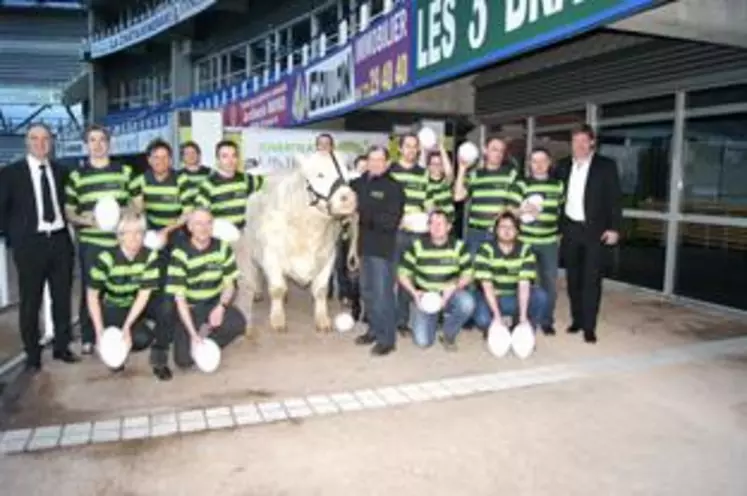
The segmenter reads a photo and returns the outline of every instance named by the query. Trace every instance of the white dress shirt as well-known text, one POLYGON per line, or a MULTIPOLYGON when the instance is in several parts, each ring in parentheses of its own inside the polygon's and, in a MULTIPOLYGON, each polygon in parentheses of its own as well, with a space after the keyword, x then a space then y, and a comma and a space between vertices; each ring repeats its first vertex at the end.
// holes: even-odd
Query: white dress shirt
POLYGON ((42 172, 41 167, 42 163, 39 159, 27 154, 27 161, 31 175, 34 192, 38 223, 37 226, 38 232, 54 232, 64 228, 65 226, 58 202, 57 187, 49 162, 47 161, 43 164, 46 166, 44 171, 47 177, 51 191, 51 195, 55 217, 53 222, 46 222, 43 218, 44 209, 41 182, 42 172))
POLYGON ((578 222, 585 222, 585 210, 584 206, 586 185, 588 177, 592 156, 589 156, 585 161, 574 160, 571 167, 566 198, 565 211, 565 215, 572 220, 578 222))

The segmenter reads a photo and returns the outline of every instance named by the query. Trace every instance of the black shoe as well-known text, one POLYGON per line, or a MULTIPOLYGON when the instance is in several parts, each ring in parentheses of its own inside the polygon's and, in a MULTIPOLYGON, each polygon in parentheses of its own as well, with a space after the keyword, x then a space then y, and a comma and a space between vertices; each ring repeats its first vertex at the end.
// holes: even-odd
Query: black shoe
POLYGON ((376 343, 372 348, 370 353, 374 356, 385 356, 389 354, 395 350, 395 346, 387 346, 376 343))
POLYGON ((442 335, 443 336, 439 336, 439 340, 440 342, 443 346, 446 351, 452 352, 457 351, 457 346, 455 340, 455 338, 448 338, 442 335))
POLYGON ((355 338, 355 344, 360 345, 368 345, 374 343, 376 339, 374 335, 366 333, 355 338))
POLYGON ((157 367, 153 367, 153 373, 159 380, 164 381, 168 381, 172 379, 173 375, 171 371, 168 366, 159 366, 157 367))
POLYGON ((28 359, 25 365, 25 370, 27 373, 34 374, 41 372, 42 368, 41 362, 39 361, 34 360, 28 361, 28 359))
POLYGON ((575 324, 572 324, 569 328, 568 326, 567 332, 570 334, 575 334, 581 331, 582 329, 581 327, 575 324))
POLYGON ((412 334, 412 331, 406 326, 398 326, 398 332, 402 338, 407 337, 412 334))
POLYGON ((119 366, 121 367, 111 369, 112 373, 122 373, 125 369, 125 365, 119 366))
POLYGON ((553 326, 543 326, 542 328, 543 334, 548 335, 546 336, 551 336, 556 334, 556 331, 553 326))
POLYGON ((597 342, 597 337, 594 331, 584 331, 584 341, 587 343, 592 344, 596 344, 597 342))
POLYGON ((364 324, 369 324, 369 318, 367 313, 363 312, 361 316, 361 322, 366 323, 364 324))
POLYGON ((357 322, 361 320, 362 310, 361 305, 354 301, 352 305, 351 312, 352 318, 357 322))
POLYGON ((53 354, 54 361, 55 360, 61 361, 68 364, 72 364, 80 362, 80 358, 67 349, 63 351, 55 351, 53 354))

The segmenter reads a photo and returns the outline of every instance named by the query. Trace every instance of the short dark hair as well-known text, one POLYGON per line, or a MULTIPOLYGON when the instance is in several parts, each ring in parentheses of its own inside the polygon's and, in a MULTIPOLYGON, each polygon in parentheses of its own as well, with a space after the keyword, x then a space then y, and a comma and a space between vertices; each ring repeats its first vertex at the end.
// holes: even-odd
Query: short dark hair
POLYGON ((417 134, 413 132, 408 132, 401 135, 399 141, 399 146, 401 147, 403 146, 405 141, 409 138, 415 138, 419 145, 420 140, 417 134))
POLYGON ((165 149, 171 156, 173 151, 170 144, 164 140, 160 138, 156 138, 149 143, 146 148, 146 155, 149 156, 154 152, 159 149, 165 149))
POLYGON ((442 209, 437 209, 439 208, 432 210, 429 215, 429 220, 435 216, 443 216, 447 222, 451 223, 451 221, 449 215, 442 209))
POLYGON ((216 144, 215 149, 215 153, 216 157, 217 157, 221 149, 225 147, 229 147, 233 149, 238 154, 239 151, 238 146, 234 141, 230 140, 221 140, 216 144))
POLYGON ((506 138, 503 137, 498 135, 494 135, 489 137, 488 137, 485 142, 486 147, 492 143, 492 142, 497 141, 501 142, 506 148, 508 144, 506 138))
POLYGON ((189 148, 193 148, 198 154, 201 154, 201 149, 199 145, 195 141, 189 140, 191 141, 187 141, 180 146, 180 150, 182 154, 183 154, 185 150, 189 148))
POLYGON ((367 158, 373 153, 378 152, 382 152, 384 155, 386 160, 389 160, 390 156, 390 154, 388 148, 384 146, 380 145, 374 145, 369 148, 367 152, 366 157, 367 158))
POLYGON ((45 130, 51 136, 49 137, 53 137, 52 129, 48 125, 43 122, 39 121, 37 121, 29 124, 27 128, 26 133, 28 136, 29 131, 34 128, 41 128, 45 130))
POLYGON ((441 159, 442 157, 440 152, 438 151, 432 151, 427 154, 427 157, 426 164, 430 164, 430 163, 433 158, 437 158, 441 159))
POLYGON ((517 231, 520 229, 520 225, 519 220, 516 215, 509 211, 503 211, 496 219, 493 228, 493 232, 496 232, 500 223, 504 220, 508 219, 513 223, 514 227, 517 231))
POLYGON ((367 155, 364 154, 356 156, 353 162, 353 163, 356 167, 360 162, 368 159, 367 155))
POLYGON ((84 140, 87 141, 92 133, 96 132, 100 132, 104 135, 107 141, 109 141, 111 136, 107 128, 102 125, 98 124, 90 124, 85 130, 83 136, 84 140))
POLYGON ((571 136, 575 136, 579 134, 585 134, 590 140, 594 141, 596 138, 596 134, 592 126, 584 123, 574 127, 571 133, 571 136))
POLYGON ((330 142, 333 146, 335 145, 335 141, 332 135, 328 133, 320 133, 316 138, 315 142, 318 146, 320 140, 324 138, 328 138, 330 142))
POLYGON ((539 146, 533 148, 530 153, 530 156, 535 153, 543 153, 550 159, 551 163, 553 159, 552 155, 547 148, 539 146))

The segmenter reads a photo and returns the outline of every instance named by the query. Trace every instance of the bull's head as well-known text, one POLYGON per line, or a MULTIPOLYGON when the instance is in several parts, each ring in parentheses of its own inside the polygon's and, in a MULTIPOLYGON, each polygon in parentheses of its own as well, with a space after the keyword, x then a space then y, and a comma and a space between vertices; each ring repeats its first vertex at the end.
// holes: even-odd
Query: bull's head
POLYGON ((306 182, 311 204, 332 217, 344 217, 354 214, 357 208, 357 198, 355 193, 349 185, 350 174, 344 166, 341 158, 334 153, 316 152, 309 155, 297 158, 301 172, 306 182))

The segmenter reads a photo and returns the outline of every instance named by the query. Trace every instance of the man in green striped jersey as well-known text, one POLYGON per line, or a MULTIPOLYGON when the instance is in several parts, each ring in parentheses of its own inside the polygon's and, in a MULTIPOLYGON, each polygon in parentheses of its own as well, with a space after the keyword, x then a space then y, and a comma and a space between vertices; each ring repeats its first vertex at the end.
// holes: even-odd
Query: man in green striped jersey
MULTIPOLYGON (((121 207, 126 207, 131 201, 130 185, 132 178, 132 171, 131 167, 110 161, 109 152, 110 135, 103 126, 93 125, 86 130, 85 139, 89 154, 86 165, 71 172, 66 185, 66 202, 65 209, 67 217, 76 229, 78 234, 78 251, 82 285, 86 288, 92 265, 97 258, 99 250, 114 248, 117 244, 116 233, 98 228, 93 212, 96 204, 101 198, 113 197, 121 207)), ((86 294, 82 291, 79 310, 79 319, 82 337, 82 353, 92 354, 95 335, 88 309, 86 294)))
POLYGON ((154 375, 160 380, 167 381, 173 377, 167 364, 170 341, 169 324, 169 305, 159 293, 159 280, 158 257, 156 253, 144 247, 145 219, 133 211, 123 213, 117 228, 118 246, 101 251, 91 269, 89 283, 85 291, 98 343, 104 328, 112 326, 120 328, 132 351, 142 351, 151 345, 151 361, 154 375), (152 320, 155 324, 152 330, 146 320, 152 320))
POLYGON ((494 239, 481 245, 475 260, 475 278, 481 285, 482 295, 477 298, 474 321, 479 330, 487 331, 493 322, 501 322, 504 316, 511 318, 514 324, 529 322, 536 328, 545 314, 547 296, 541 288, 532 286, 536 278, 536 258, 530 246, 518 241, 519 221, 511 212, 505 212, 500 215, 495 223, 494 239))
POLYGON ((217 168, 200 185, 196 201, 196 205, 209 209, 215 219, 223 219, 230 222, 239 229, 243 229, 246 222, 246 202, 250 195, 260 190, 264 183, 264 177, 260 175, 249 174, 238 171, 238 146, 230 140, 223 140, 216 145, 217 168))
POLYGON ((464 324, 470 319, 475 308, 474 298, 466 288, 470 283, 472 274, 471 265, 471 258, 462 240, 450 240, 451 221, 443 210, 434 210, 429 217, 429 236, 414 241, 410 248, 406 251, 398 268, 398 279, 400 284, 410 295, 415 303, 412 309, 412 328, 415 345, 423 348, 431 346, 435 339, 439 314, 429 314, 420 309, 417 304, 425 292, 436 292, 440 294, 443 302, 444 319, 442 344, 449 351, 455 350, 455 341, 464 324))
POLYGON ((158 139, 149 143, 146 152, 149 168, 146 172, 132 181, 131 190, 136 208, 140 211, 145 213, 148 229, 157 231, 163 245, 167 246, 172 239, 172 234, 183 226, 186 218, 187 189, 186 184, 186 179, 175 172, 172 167, 172 150, 170 145, 165 141, 158 139))
POLYGON ((452 186, 454 177, 452 163, 445 149, 442 146, 439 151, 430 152, 427 156, 426 163, 428 177, 426 189, 426 201, 425 199, 426 210, 431 211, 437 209, 443 211, 447 216, 453 227, 455 211, 453 199, 452 186))
POLYGON ((202 165, 201 156, 201 150, 198 144, 193 141, 187 141, 181 145, 181 151, 182 167, 179 171, 179 176, 184 176, 186 190, 184 198, 185 204, 190 207, 194 206, 198 192, 200 183, 210 174, 211 170, 209 167, 202 165))
MULTIPOLYGON (((404 212, 396 240, 395 255, 395 263, 399 263, 404 253, 412 244, 414 240, 420 238, 422 233, 413 230, 409 227, 408 216, 412 214, 422 214, 426 212, 425 199, 426 201, 427 171, 418 162, 420 150, 419 137, 413 133, 407 133, 400 137, 400 159, 390 167, 389 172, 390 176, 402 185, 405 196, 405 203, 404 212)), ((397 297, 397 326, 401 332, 406 332, 409 327, 409 309, 411 301, 410 296, 404 289, 398 286, 396 291, 397 297)))
POLYGON ((465 240, 470 254, 474 257, 481 245, 493 238, 492 230, 496 218, 504 212, 516 209, 519 205, 520 199, 515 189, 515 183, 519 177, 518 170, 510 165, 505 159, 507 145, 505 141, 497 137, 493 137, 487 141, 484 152, 485 156, 484 165, 470 172, 469 165, 460 161, 454 187, 454 201, 459 202, 469 199, 467 230, 465 240))
POLYGON ((191 238, 180 241, 174 248, 171 255, 166 292, 174 297, 178 316, 174 336, 174 361, 181 369, 192 366, 191 347, 209 335, 221 347, 225 347, 245 331, 246 319, 232 304, 236 291, 236 284, 239 274, 234 253, 229 244, 211 237, 213 217, 207 209, 198 207, 189 216, 187 226, 191 238))
POLYGON ((517 182, 517 189, 523 201, 519 213, 528 217, 529 222, 522 222, 519 239, 523 243, 531 245, 537 259, 539 286, 543 288, 547 295, 546 313, 541 323, 544 333, 550 335, 555 334, 554 325, 554 315, 557 291, 556 287, 558 267, 558 238, 560 213, 564 194, 564 187, 561 180, 549 177, 553 159, 546 149, 536 147, 531 154, 530 159, 531 176, 517 182), (541 199, 541 202, 535 203, 534 198, 541 199))

